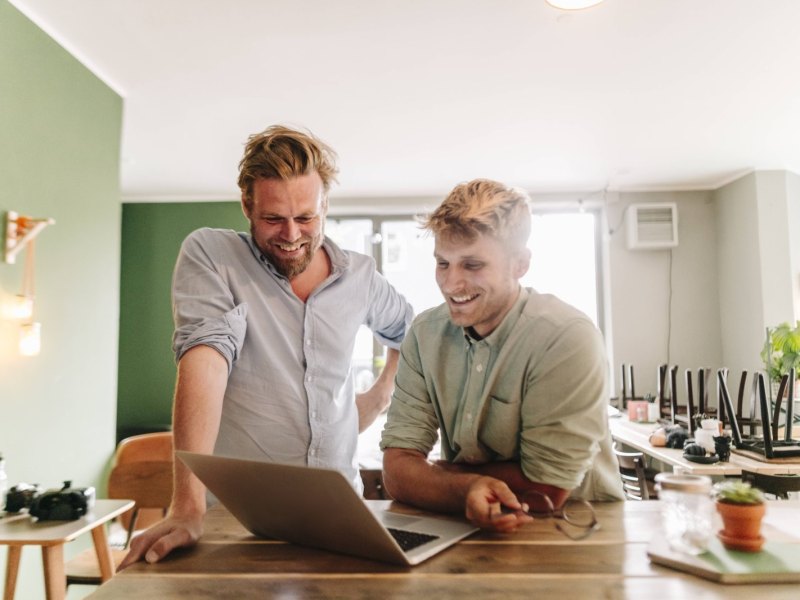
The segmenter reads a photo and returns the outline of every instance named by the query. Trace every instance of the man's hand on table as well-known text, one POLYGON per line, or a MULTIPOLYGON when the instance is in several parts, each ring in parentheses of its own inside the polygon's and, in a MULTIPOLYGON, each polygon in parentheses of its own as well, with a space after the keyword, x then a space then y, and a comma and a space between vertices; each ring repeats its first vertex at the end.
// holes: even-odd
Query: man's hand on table
POLYGON ((123 569, 132 564, 141 560, 151 563, 158 562, 176 548, 195 545, 202 534, 203 530, 203 515, 192 518, 185 518, 170 516, 154 525, 131 541, 130 550, 118 568, 123 569))
POLYGON ((503 481, 490 477, 480 477, 469 486, 466 496, 466 516, 469 521, 482 529, 505 533, 515 532, 522 525, 532 522, 533 518, 523 512, 526 510, 508 486, 503 481), (503 505, 514 512, 506 513, 502 512, 503 505))

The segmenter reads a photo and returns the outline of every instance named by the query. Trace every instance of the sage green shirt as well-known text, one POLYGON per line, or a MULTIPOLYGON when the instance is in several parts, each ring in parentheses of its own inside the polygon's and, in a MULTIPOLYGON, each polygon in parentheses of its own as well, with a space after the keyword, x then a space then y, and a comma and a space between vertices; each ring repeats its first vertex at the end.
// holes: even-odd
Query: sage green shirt
POLYGON ((573 491, 573 496, 593 500, 621 500, 623 496, 607 423, 608 368, 602 336, 587 316, 555 297, 523 288, 518 300, 495 331, 479 341, 451 322, 446 304, 419 314, 403 342, 394 395, 382 437, 381 448, 415 449, 427 456, 440 436, 442 456, 450 462, 479 464, 494 461, 519 461, 527 479, 573 491))

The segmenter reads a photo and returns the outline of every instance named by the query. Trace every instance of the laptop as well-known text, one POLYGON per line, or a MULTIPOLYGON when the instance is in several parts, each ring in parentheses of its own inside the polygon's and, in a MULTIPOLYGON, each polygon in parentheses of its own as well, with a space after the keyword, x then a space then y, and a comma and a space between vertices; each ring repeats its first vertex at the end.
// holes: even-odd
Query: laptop
POLYGON ((386 502, 363 500, 341 473, 334 470, 288 465, 177 451, 178 456, 247 530, 258 536, 278 539, 292 543, 400 565, 417 565, 473 533, 478 529, 464 521, 425 516, 403 515, 385 510, 386 502))

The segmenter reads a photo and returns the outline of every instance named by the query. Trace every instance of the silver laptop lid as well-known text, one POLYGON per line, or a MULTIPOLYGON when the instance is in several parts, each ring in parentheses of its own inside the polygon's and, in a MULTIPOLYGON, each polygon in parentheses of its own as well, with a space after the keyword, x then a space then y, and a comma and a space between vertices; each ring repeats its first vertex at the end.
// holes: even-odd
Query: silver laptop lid
POLYGON ((177 455, 242 524, 255 535, 396 564, 417 564, 477 530, 465 522, 427 517, 414 517, 386 512, 390 526, 436 536, 436 540, 405 552, 400 547, 381 522, 385 518, 379 511, 373 512, 340 472, 333 470, 262 462, 178 451, 177 455))

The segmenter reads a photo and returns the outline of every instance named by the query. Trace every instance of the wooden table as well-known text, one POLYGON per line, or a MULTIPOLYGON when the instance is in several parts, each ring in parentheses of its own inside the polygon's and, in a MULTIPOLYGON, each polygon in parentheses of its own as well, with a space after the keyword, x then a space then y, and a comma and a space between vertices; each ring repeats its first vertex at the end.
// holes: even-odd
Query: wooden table
POLYGON ((0 544, 8 545, 4 600, 12 600, 14 596, 22 548, 27 545, 41 545, 44 570, 46 599, 51 600, 64 599, 66 586, 63 545, 90 530, 104 581, 114 576, 114 568, 104 524, 108 521, 133 507, 134 503, 129 500, 97 500, 93 508, 81 518, 73 521, 37 521, 24 512, 19 514, 11 513, 0 513, 0 544))
POLYGON ((655 423, 642 423, 632 422, 624 415, 609 418, 609 427, 614 440, 643 453, 652 459, 659 462, 673 470, 693 474, 725 477, 741 475, 742 470, 768 474, 800 474, 800 460, 792 462, 765 462, 743 456, 732 452, 728 462, 720 462, 708 465, 700 464, 686 460, 681 449, 651 446, 648 438, 651 432, 659 426, 655 423))
MULTIPOLYGON (((91 600, 149 598, 169 599, 266 598, 384 598, 491 599, 528 598, 685 599, 751 600, 760 598, 797 600, 798 584, 722 585, 651 563, 647 556, 648 542, 660 532, 659 502, 609 502, 595 505, 601 529, 582 541, 571 541, 558 532, 550 521, 540 519, 513 535, 478 533, 418 566, 405 568, 252 537, 219 505, 210 510, 206 519, 206 532, 199 544, 153 565, 137 563, 98 588, 91 600)), ((770 502, 763 532, 769 540, 800 543, 800 503, 787 502, 770 502), (794 530, 780 525, 795 522, 794 530)))

